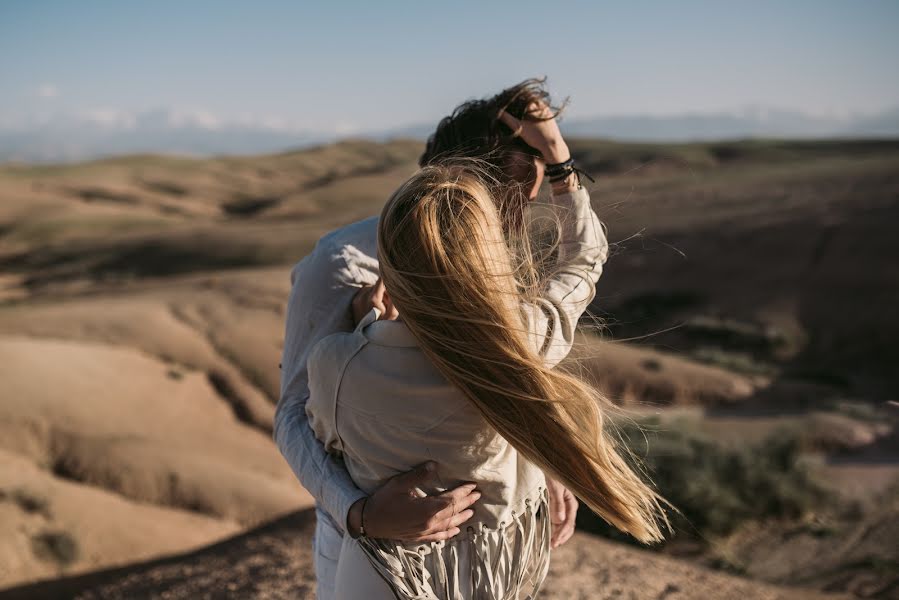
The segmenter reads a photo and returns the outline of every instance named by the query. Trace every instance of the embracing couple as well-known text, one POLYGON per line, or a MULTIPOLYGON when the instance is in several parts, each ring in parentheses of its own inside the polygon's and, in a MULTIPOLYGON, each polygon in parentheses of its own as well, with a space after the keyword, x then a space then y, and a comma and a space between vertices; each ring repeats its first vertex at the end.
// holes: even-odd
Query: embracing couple
POLYGON ((392 195, 379 216, 328 233, 292 271, 282 366, 281 395, 274 422, 274 440, 304 487, 317 499, 317 522, 313 545, 319 599, 440 598, 534 598, 547 574, 551 549, 567 541, 573 533, 578 499, 614 526, 645 542, 659 540, 666 521, 660 496, 633 470, 603 422, 607 401, 595 388, 564 369, 553 368, 570 352, 578 319, 590 304, 608 252, 607 240, 564 141, 542 81, 528 80, 488 99, 466 102, 440 122, 419 162, 421 168, 392 195), (550 248, 534 244, 527 211, 545 178, 549 180, 555 230, 550 248))

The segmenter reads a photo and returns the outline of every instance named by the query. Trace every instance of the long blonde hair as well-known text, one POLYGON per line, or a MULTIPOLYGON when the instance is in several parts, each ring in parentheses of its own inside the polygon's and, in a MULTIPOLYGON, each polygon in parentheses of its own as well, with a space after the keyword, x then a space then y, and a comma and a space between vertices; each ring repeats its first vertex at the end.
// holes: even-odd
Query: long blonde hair
POLYGON ((528 339, 521 307, 528 296, 539 291, 534 263, 520 253, 525 233, 524 219, 501 220, 489 180, 478 174, 477 164, 468 162, 424 167, 395 192, 383 209, 378 228, 378 255, 383 282, 401 317, 439 371, 477 407, 487 422, 525 457, 554 477, 609 523, 645 543, 662 540, 661 524, 667 525, 662 499, 623 458, 614 436, 605 427, 602 407, 610 404, 597 389, 562 369, 550 369, 528 339))

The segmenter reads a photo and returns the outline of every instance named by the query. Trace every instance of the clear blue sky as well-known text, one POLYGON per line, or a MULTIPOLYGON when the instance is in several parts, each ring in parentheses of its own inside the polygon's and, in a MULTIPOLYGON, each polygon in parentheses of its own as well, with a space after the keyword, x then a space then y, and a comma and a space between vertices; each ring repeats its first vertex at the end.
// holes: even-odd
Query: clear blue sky
POLYGON ((343 2, 263 1, 70 1, 0 0, 0 119, 7 122, 36 114, 75 113, 105 109, 134 112, 157 108, 199 109, 225 119, 245 115, 282 118, 299 126, 326 131, 383 128, 435 120, 463 99, 487 94, 529 76, 548 74, 553 92, 571 96, 570 116, 731 110, 754 105, 800 109, 812 113, 870 112, 899 105, 899 0, 668 1, 588 2, 437 2, 417 1, 343 2))

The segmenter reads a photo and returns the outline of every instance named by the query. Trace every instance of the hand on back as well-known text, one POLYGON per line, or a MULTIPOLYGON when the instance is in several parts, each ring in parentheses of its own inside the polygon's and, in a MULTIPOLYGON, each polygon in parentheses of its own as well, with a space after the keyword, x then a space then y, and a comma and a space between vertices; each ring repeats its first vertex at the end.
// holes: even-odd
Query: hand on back
POLYGON ((360 525, 364 525, 366 535, 370 537, 394 539, 409 542, 426 542, 446 540, 459 534, 461 525, 472 517, 474 513, 470 507, 481 497, 474 483, 468 483, 434 496, 426 496, 419 491, 436 477, 436 464, 428 462, 410 471, 396 475, 385 483, 369 497, 359 501, 351 508, 348 520, 349 533, 354 537, 359 535, 360 525))
POLYGON ((380 313, 379 320, 396 320, 399 316, 396 308, 390 299, 382 280, 379 278, 373 286, 363 286, 356 294, 352 302, 352 307, 354 323, 358 324, 372 308, 378 308, 380 313))

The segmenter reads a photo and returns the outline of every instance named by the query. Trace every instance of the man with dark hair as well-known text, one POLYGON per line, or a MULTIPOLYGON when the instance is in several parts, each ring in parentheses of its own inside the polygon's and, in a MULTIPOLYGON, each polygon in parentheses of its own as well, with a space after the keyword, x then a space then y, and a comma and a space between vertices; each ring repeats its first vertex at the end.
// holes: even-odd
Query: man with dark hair
MULTIPOLYGON (((281 392, 274 420, 274 440, 304 487, 317 499, 317 521, 314 543, 318 598, 332 598, 336 568, 344 531, 355 537, 361 534, 410 542, 427 542, 451 539, 474 513, 471 508, 480 496, 474 484, 462 485, 436 496, 425 496, 418 490, 429 480, 439 481, 434 463, 428 463, 390 480, 369 497, 355 486, 340 458, 328 454, 309 426, 305 406, 309 396, 306 360, 311 348, 325 336, 341 331, 352 331, 359 320, 375 306, 384 318, 398 317, 379 279, 376 246, 377 217, 372 217, 324 235, 312 252, 293 268, 282 359, 281 392)), ((475 157, 501 185, 497 200, 503 218, 519 218, 528 201, 536 197, 548 163, 555 196, 560 181, 566 195, 587 194, 579 184, 566 146, 553 117, 538 117, 533 107, 551 105, 541 80, 527 80, 490 98, 466 102, 439 123, 418 163, 422 166, 448 158, 475 157), (524 142, 519 131, 512 130, 508 116, 538 124, 531 128, 541 148, 524 142)), ((557 300, 547 300, 530 327, 556 363, 570 351, 576 322, 590 300, 607 255, 607 242, 601 231, 594 268, 571 276, 570 289, 560 290, 557 300), (573 294, 574 288, 589 289, 589 293, 573 294)), ((565 542, 573 533, 578 501, 563 485, 547 477, 550 498, 553 548, 565 542)))
POLYGON ((513 158, 513 153, 519 153, 538 158, 542 158, 539 152, 513 133, 497 115, 503 110, 519 118, 527 112, 528 108, 536 103, 550 104, 550 98, 543 86, 543 80, 529 79, 486 99, 470 100, 458 106, 452 114, 442 119, 428 140, 425 150, 419 160, 419 166, 425 166, 446 157, 467 157, 484 159, 494 167, 493 175, 499 178, 504 176, 504 169, 513 158))

